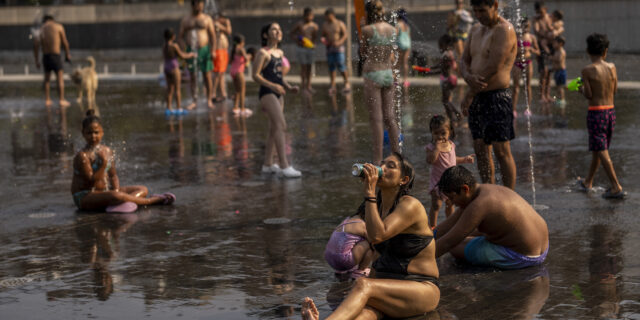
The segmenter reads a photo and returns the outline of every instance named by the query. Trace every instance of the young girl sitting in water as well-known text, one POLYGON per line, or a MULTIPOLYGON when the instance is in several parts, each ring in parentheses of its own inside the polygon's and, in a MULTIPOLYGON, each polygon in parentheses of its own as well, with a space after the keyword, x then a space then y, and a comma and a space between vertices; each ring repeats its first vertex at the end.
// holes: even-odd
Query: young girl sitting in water
POLYGON ((175 35, 172 29, 169 28, 164 31, 164 36, 165 42, 163 46, 164 71, 167 87, 167 108, 165 112, 167 115, 174 114, 186 114, 185 110, 181 108, 181 74, 178 61, 178 56, 182 59, 187 59, 195 57, 195 53, 184 53, 175 42, 175 35), (172 105, 174 91, 176 98, 176 110, 173 110, 172 105))
POLYGON ((457 157, 456 155, 454 142, 450 140, 455 134, 449 118, 439 115, 434 115, 430 121, 430 129, 432 136, 432 141, 426 147, 426 157, 427 163, 431 165, 431 170, 429 191, 431 195, 431 206, 428 213, 429 219, 429 224, 432 229, 437 225, 437 216, 441 206, 443 198, 446 201, 445 215, 448 217, 454 212, 452 203, 437 190, 437 185, 444 171, 449 168, 462 163, 474 163, 474 154, 463 157, 457 157))
POLYGON ((255 53, 255 49, 251 48, 246 51, 244 50, 245 39, 243 35, 237 34, 233 38, 232 55, 231 60, 230 75, 232 78, 235 92, 233 112, 234 115, 239 115, 250 116, 253 112, 249 109, 245 109, 245 98, 246 86, 244 74, 246 65, 250 63, 255 53))
POLYGON ((94 110, 89 109, 82 123, 82 133, 87 145, 76 154, 73 165, 74 169, 71 190, 74 202, 80 210, 104 210, 111 206, 116 206, 128 202, 132 202, 137 205, 170 204, 174 202, 177 197, 169 192, 161 195, 153 195, 147 199, 148 189, 143 185, 121 187, 117 176, 114 152, 109 148, 100 143, 104 134, 99 118, 95 115, 94 110))
POLYGON ((364 202, 360 207, 355 215, 346 218, 333 232, 325 248, 324 257, 328 264, 335 270, 336 276, 340 277, 345 276, 356 278, 369 275, 370 270, 369 266, 372 261, 373 255, 373 251, 366 237, 366 227, 364 219, 365 211, 364 202))

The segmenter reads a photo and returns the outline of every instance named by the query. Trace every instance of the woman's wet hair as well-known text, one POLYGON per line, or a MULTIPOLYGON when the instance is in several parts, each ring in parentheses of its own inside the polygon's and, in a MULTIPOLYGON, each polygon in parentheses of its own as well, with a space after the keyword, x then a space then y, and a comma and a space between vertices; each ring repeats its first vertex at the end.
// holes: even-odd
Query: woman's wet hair
POLYGON ((165 41, 168 41, 172 39, 175 34, 172 28, 168 28, 164 30, 164 37, 165 41))
POLYGON ((440 191, 444 193, 452 193, 459 194, 461 189, 463 185, 467 185, 471 188, 476 185, 476 181, 473 175, 469 170, 462 166, 458 165, 449 168, 445 170, 440 179, 437 186, 440 191))
POLYGON ((449 128, 450 134, 450 139, 456 138, 455 137, 455 133, 454 128, 452 124, 452 122, 447 116, 439 115, 435 115, 430 119, 429 126, 430 132, 434 132, 432 131, 436 129, 441 127, 446 126, 449 128))
POLYGON ((276 22, 272 22, 262 27, 260 35, 261 40, 261 44, 263 47, 268 45, 269 29, 270 29, 272 25, 276 24, 276 22))
POLYGON ((365 6, 366 11, 367 23, 368 24, 377 23, 375 22, 383 21, 384 13, 384 9, 383 4, 381 0, 372 0, 374 1, 367 2, 365 6))
MULTIPOLYGON (((392 155, 396 157, 400 166, 401 172, 401 177, 409 176, 409 181, 405 184, 401 185, 395 200, 391 208, 390 207, 390 212, 393 212, 399 201, 402 197, 409 194, 413 186, 415 178, 415 171, 412 165, 402 154, 397 152, 393 152, 392 155)), ((363 201, 358 208, 355 214, 359 216, 364 220, 365 216, 366 201, 363 201)), ((382 199, 381 191, 378 191, 376 198, 377 198, 377 207, 380 208, 381 207, 382 199)))
POLYGON ((609 40, 605 34, 594 33, 590 35, 586 38, 587 46, 587 52, 591 55, 598 56, 602 56, 609 47, 609 40))
POLYGON ((83 131, 87 128, 93 123, 95 122, 96 123, 101 124, 100 119, 96 114, 95 116, 95 110, 93 109, 89 109, 86 113, 85 117, 82 122, 82 131, 83 131))

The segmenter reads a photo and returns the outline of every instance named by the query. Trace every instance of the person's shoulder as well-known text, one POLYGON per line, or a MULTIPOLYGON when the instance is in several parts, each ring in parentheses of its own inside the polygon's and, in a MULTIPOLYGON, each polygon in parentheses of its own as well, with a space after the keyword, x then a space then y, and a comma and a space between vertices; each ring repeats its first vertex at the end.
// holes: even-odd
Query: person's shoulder
POLYGON ((409 195, 405 195, 399 198, 398 204, 406 207, 411 209, 418 208, 422 207, 424 209, 421 202, 416 198, 413 196, 409 195))

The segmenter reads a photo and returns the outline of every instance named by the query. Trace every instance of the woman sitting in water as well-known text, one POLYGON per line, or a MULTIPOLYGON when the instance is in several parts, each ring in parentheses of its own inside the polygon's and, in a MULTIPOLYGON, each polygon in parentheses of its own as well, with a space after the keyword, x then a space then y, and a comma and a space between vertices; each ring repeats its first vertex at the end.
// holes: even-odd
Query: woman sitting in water
POLYGON ((373 149, 373 163, 380 163, 383 155, 383 124, 388 128, 390 145, 393 152, 399 152, 399 129, 395 113, 393 109, 394 79, 393 68, 395 55, 393 47, 396 43, 396 29, 388 23, 383 20, 384 11, 382 1, 374 0, 366 4, 367 18, 367 26, 362 28, 362 42, 360 47, 362 56, 365 60, 363 66, 364 90, 365 103, 369 108, 369 116, 372 133, 373 149))
POLYGON ((87 145, 77 153, 74 159, 74 166, 71 190, 74 202, 80 210, 104 210, 108 207, 117 205, 127 202, 132 202, 138 205, 169 204, 175 202, 175 196, 169 192, 162 195, 156 195, 146 198, 149 190, 144 186, 120 186, 116 170, 114 151, 100 143, 104 134, 99 118, 95 115, 94 110, 89 109, 82 123, 82 133, 87 145))
MULTIPOLYGON (((437 281, 439 274, 435 257, 435 245, 425 209, 419 200, 409 195, 414 179, 414 170, 411 164, 396 152, 382 161, 382 177, 378 178, 378 169, 370 163, 364 166, 364 191, 366 228, 368 240, 374 245, 378 257, 373 264, 370 278, 362 277, 356 280, 354 287, 341 304, 327 319, 380 319, 386 316, 396 318, 404 318, 426 313, 435 309, 439 302, 440 292, 437 281)), ((312 300, 308 297, 303 301, 302 313, 303 319, 319 319, 319 314, 312 300)))

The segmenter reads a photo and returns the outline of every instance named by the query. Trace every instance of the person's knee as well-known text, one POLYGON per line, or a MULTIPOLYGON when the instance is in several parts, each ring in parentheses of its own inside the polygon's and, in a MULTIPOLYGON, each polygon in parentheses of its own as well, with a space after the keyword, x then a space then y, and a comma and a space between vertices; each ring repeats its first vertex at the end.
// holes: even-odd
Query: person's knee
POLYGON ((368 278, 361 277, 361 278, 356 279, 353 289, 353 291, 368 296, 371 292, 371 280, 368 278))

